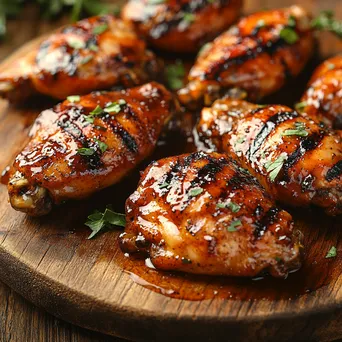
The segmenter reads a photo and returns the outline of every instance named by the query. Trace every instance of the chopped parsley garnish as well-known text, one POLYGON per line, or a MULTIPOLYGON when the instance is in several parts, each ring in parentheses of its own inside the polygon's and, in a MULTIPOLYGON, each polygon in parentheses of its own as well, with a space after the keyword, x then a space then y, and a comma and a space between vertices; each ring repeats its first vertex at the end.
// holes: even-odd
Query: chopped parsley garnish
POLYGON ((189 192, 189 196, 191 197, 194 197, 200 194, 204 191, 203 188, 193 188, 195 189, 191 189, 189 192))
POLYGON ((242 224, 241 220, 234 220, 236 221, 232 221, 227 229, 229 233, 230 232, 234 232, 237 231, 237 227, 240 227, 242 224))
POLYGON ((80 96, 78 95, 70 95, 72 96, 68 96, 67 99, 68 101, 73 103, 75 102, 79 102, 80 100, 80 96))
POLYGON ((284 27, 280 32, 280 36, 285 42, 289 44, 293 44, 297 42, 299 38, 299 37, 295 30, 293 30, 293 28, 288 27, 284 27))
POLYGON ((94 33, 92 34, 98 35, 102 34, 104 32, 108 29, 108 24, 104 23, 104 24, 99 25, 93 28, 92 32, 94 33))
POLYGON ((147 0, 147 3, 150 5, 156 5, 161 4, 166 2, 166 0, 147 0))
POLYGON ((84 224, 89 227, 92 231, 88 238, 89 239, 93 238, 97 234, 102 230, 111 228, 114 226, 118 226, 125 227, 126 222, 124 214, 114 212, 114 211, 107 207, 103 213, 97 210, 88 216, 88 220, 84 224))
POLYGON ((326 255, 325 258, 333 258, 337 256, 337 250, 335 246, 332 246, 326 255))
POLYGON ((225 208, 229 208, 231 211, 235 213, 239 211, 241 207, 240 205, 239 205, 234 202, 230 201, 229 203, 218 203, 216 206, 216 207, 221 209, 225 208))
POLYGON ((342 36, 342 21, 334 19, 334 12, 330 10, 326 11, 322 11, 317 17, 313 19, 311 23, 311 27, 318 30, 326 30, 332 32, 341 38, 342 36))
POLYGON ((328 63, 327 66, 328 70, 332 70, 335 69, 336 65, 335 67, 335 64, 331 63, 328 63))
POLYGON ((86 45, 84 41, 80 39, 74 38, 69 38, 67 41, 68 45, 72 48, 77 50, 85 48, 86 45))
POLYGON ((181 61, 177 60, 175 64, 168 65, 166 68, 166 77, 168 85, 172 90, 176 90, 181 88, 183 85, 183 79, 185 75, 185 69, 181 61))
POLYGON ((102 153, 103 153, 107 150, 108 146, 107 144, 95 138, 94 140, 95 140, 99 147, 102 153))
POLYGON ((100 107, 102 106, 97 105, 95 109, 88 114, 93 115, 100 115, 103 111, 104 110, 100 107))
POLYGON ((191 264, 192 263, 191 259, 185 258, 183 256, 181 260, 183 264, 191 264))
POLYGON ((266 162, 264 166, 269 174, 269 177, 272 183, 275 180, 281 169, 283 165, 286 158, 286 157, 282 155, 283 156, 279 156, 274 162, 270 161, 266 162))
POLYGON ((89 61, 93 59, 93 56, 91 55, 87 55, 89 56, 85 56, 85 57, 81 59, 81 64, 84 65, 82 64, 87 64, 89 61))
POLYGON ((159 185, 159 189, 164 189, 169 187, 170 185, 170 183, 166 182, 163 183, 159 185))
POLYGON ((202 46, 198 53, 198 57, 199 56, 203 54, 207 51, 209 50, 212 45, 212 43, 206 43, 206 44, 202 46))
POLYGON ((295 17, 291 15, 288 20, 288 26, 292 27, 293 29, 296 25, 296 19, 295 17))
POLYGON ((95 52, 98 51, 98 46, 96 44, 92 43, 90 45, 89 43, 88 49, 95 52))
POLYGON ((196 16, 192 13, 185 12, 183 16, 183 21, 184 21, 189 24, 190 24, 194 21, 195 21, 196 16))
POLYGON ((295 109, 300 112, 301 111, 309 104, 305 101, 303 101, 295 104, 295 109))
POLYGON ((308 131, 306 131, 305 126, 306 125, 302 122, 296 122, 293 129, 289 129, 285 130, 282 134, 282 136, 298 136, 305 137, 309 135, 308 131))
POLYGON ((120 107, 125 104, 126 104, 126 101, 122 99, 121 98, 118 102, 114 102, 107 105, 104 109, 105 112, 110 113, 115 112, 113 113, 118 113, 120 112, 122 108, 120 107))
POLYGON ((95 154, 95 150, 91 148, 79 148, 77 151, 78 154, 84 156, 93 156, 91 155, 95 154))

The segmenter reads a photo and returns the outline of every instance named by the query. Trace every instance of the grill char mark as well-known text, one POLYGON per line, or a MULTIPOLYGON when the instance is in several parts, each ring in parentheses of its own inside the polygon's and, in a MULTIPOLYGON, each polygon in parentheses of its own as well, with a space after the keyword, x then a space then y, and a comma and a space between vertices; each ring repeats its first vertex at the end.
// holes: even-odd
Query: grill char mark
POLYGON ((302 140, 300 144, 296 150, 291 154, 288 157, 284 163, 282 168, 283 172, 283 177, 280 177, 281 180, 287 180, 288 178, 288 173, 289 169, 299 162, 300 158, 304 156, 306 152, 316 149, 322 140, 324 138, 325 134, 324 132, 319 132, 310 135, 302 140))
POLYGON ((330 182, 338 177, 342 174, 342 159, 335 164, 328 170, 326 175, 325 177, 328 182, 330 182))
POLYGON ((271 207, 267 212, 262 218, 262 219, 258 221, 255 225, 254 235, 256 239, 258 239, 263 236, 268 229, 270 225, 271 225, 276 221, 278 214, 281 211, 277 208, 275 207, 271 207))
POLYGON ((247 153, 247 157, 249 158, 253 156, 260 148, 262 144, 269 135, 273 129, 277 127, 280 124, 284 122, 292 119, 298 117, 298 114, 295 112, 291 112, 285 111, 287 112, 279 112, 274 115, 267 120, 264 125, 260 131, 257 135, 250 147, 247 153))

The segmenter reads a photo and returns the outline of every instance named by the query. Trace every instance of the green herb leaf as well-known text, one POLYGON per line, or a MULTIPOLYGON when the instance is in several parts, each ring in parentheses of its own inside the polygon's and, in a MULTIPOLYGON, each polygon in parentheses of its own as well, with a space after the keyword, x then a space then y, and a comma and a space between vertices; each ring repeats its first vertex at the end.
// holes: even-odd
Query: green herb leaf
POLYGON ((265 26, 265 21, 261 19, 262 20, 258 20, 257 25, 256 23, 257 28, 261 28, 265 26))
POLYGON ((264 166, 269 174, 269 177, 272 183, 275 180, 281 169, 283 165, 286 158, 285 156, 281 155, 273 162, 272 161, 268 161, 264 166))
POLYGON ((101 34, 107 30, 108 30, 109 27, 107 23, 105 23, 100 25, 99 25, 93 28, 92 32, 96 35, 100 35, 101 34))
POLYGON ((170 185, 170 183, 166 182, 163 183, 159 185, 159 189, 164 189, 169 187, 170 185))
POLYGON ((242 224, 241 220, 234 220, 236 221, 232 221, 227 229, 229 233, 230 232, 234 232, 237 231, 237 227, 240 227, 242 224))
POLYGON ((167 0, 149 0, 146 2, 150 5, 156 5, 165 3, 167 0))
POLYGON ((110 209, 111 208, 106 208, 104 213, 97 210, 93 213, 88 216, 88 221, 84 224, 87 226, 93 231, 89 236, 88 239, 92 238, 102 230, 105 229, 111 228, 114 226, 118 226, 125 227, 126 222, 124 214, 117 213, 110 209))
POLYGON ((335 64, 331 63, 327 63, 327 66, 328 70, 332 70, 335 69, 336 65, 335 67, 335 64))
POLYGON ((307 101, 303 101, 295 104, 295 109, 300 112, 308 105, 307 101))
POLYGON ((89 44, 87 48, 92 51, 97 52, 99 48, 98 47, 96 44, 92 43, 90 44, 89 44))
POLYGON ((113 103, 107 105, 104 109, 105 112, 110 113, 115 112, 113 113, 118 113, 122 110, 122 106, 127 103, 126 102, 126 101, 122 99, 117 102, 113 102, 113 103))
POLYGON ((103 108, 102 110, 101 106, 97 105, 95 109, 88 114, 93 115, 99 115, 103 113, 103 108))
POLYGON ((181 61, 177 61, 175 64, 169 65, 166 68, 166 77, 168 85, 172 90, 176 90, 181 88, 183 85, 183 81, 185 74, 185 69, 181 61))
POLYGON ((337 250, 335 246, 332 246, 326 255, 325 258, 333 258, 337 256, 337 250))
POLYGON ((80 96, 78 95, 70 95, 72 96, 68 96, 67 99, 68 101, 73 103, 75 102, 79 102, 80 100, 80 96))
POLYGON ((108 145, 101 141, 95 138, 94 140, 95 140, 99 147, 102 153, 103 153, 107 150, 108 146, 108 145))
POLYGON ((189 24, 191 24, 194 20, 195 22, 196 16, 192 13, 185 12, 183 16, 183 20, 189 24))
POLYGON ((342 36, 342 21, 341 21, 334 19, 334 12, 330 10, 326 11, 322 11, 317 17, 313 19, 311 23, 311 27, 318 30, 324 30, 332 32, 341 38, 342 36))
POLYGON ((83 65, 88 63, 89 61, 93 59, 93 56, 92 55, 88 55, 86 56, 81 59, 81 64, 83 65))
POLYGON ((298 34, 292 28, 288 27, 284 27, 280 32, 280 37, 285 40, 285 42, 289 44, 293 44, 297 42, 299 38, 298 34))
POLYGON ((71 39, 71 37, 67 40, 67 44, 72 48, 77 50, 82 49, 84 49, 86 46, 85 42, 83 40, 73 37, 71 39))
POLYGON ((288 20, 288 26, 293 28, 296 27, 296 19, 295 17, 291 15, 288 20))
POLYGON ((218 208, 222 208, 220 209, 227 208, 228 208, 233 212, 235 213, 238 212, 241 208, 242 207, 234 202, 231 201, 227 203, 219 203, 215 206, 218 208))
POLYGON ((200 194, 204 191, 203 188, 193 188, 195 189, 191 189, 189 192, 189 196, 191 197, 194 197, 200 194))
POLYGON ((91 148, 79 148, 77 151, 78 154, 84 156, 92 156, 95 152, 95 150, 91 148))
POLYGON ((302 122, 296 122, 293 129, 289 129, 285 130, 282 134, 282 136, 299 136, 304 137, 308 136, 309 133, 307 132, 305 128, 305 124, 302 122))

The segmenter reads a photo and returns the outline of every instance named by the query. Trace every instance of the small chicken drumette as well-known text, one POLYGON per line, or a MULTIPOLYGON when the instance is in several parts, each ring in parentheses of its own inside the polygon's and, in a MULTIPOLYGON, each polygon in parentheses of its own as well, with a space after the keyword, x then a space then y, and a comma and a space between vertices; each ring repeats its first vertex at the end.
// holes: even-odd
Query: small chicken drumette
POLYGON ((149 255, 153 264, 157 269, 181 271, 200 274, 253 277, 263 272, 267 272, 276 277, 285 277, 289 271, 296 269, 300 266, 300 250, 296 235, 293 230, 292 215, 278 208, 257 181, 226 155, 215 153, 207 154, 203 152, 199 152, 163 159, 153 163, 144 171, 137 190, 126 201, 126 216, 127 224, 124 232, 120 237, 120 246, 125 253, 145 253, 149 255))
POLYGON ((143 86, 122 91, 102 93, 97 92, 84 96, 72 96, 66 101, 49 110, 43 111, 37 119, 30 133, 31 139, 23 150, 16 158, 14 164, 14 174, 11 178, 8 186, 10 202, 14 209, 22 211, 34 216, 44 215, 50 211, 53 203, 57 203, 69 199, 80 199, 86 197, 99 190, 118 182, 132 169, 153 151, 164 124, 170 117, 175 104, 171 95, 163 86, 156 83, 150 83, 143 86))
POLYGON ((342 136, 334 132, 321 127, 318 123, 305 117, 288 107, 280 105, 259 106, 247 102, 228 99, 223 99, 215 102, 211 108, 203 108, 197 129, 199 138, 207 148, 227 153, 242 164, 251 174, 255 176, 268 192, 277 200, 292 206, 307 206, 312 204, 322 207, 329 215, 337 215, 342 213, 342 136))
POLYGON ((93 90, 107 89, 113 86, 131 87, 142 84, 156 77, 159 67, 155 57, 150 51, 146 50, 146 45, 144 41, 138 38, 130 25, 112 16, 107 15, 89 18, 63 28, 42 42, 38 48, 10 65, 7 69, 0 72, 0 96, 7 98, 12 101, 20 101, 34 94, 41 93, 59 99, 65 99, 68 95, 79 94, 86 94, 93 90))
POLYGON ((183 53, 196 52, 200 49, 203 44, 211 40, 234 23, 240 12, 243 0, 172 0, 168 1, 142 0, 131 0, 123 7, 122 14, 123 19, 133 24, 137 30, 151 45, 164 50, 183 53))
POLYGON ((300 106, 300 110, 314 119, 324 122, 329 127, 337 129, 342 129, 342 55, 338 55, 327 60, 320 65, 315 71, 308 85, 308 89, 304 94, 301 100, 300 106))
POLYGON ((188 84, 178 92, 180 101, 190 108, 197 108, 202 104, 209 105, 216 99, 233 89, 243 91, 250 100, 257 100, 280 89, 289 77, 294 77, 302 70, 312 53, 314 41, 310 25, 310 17, 299 5, 284 9, 261 12, 243 18, 233 27, 208 44, 199 55, 188 76, 188 84))

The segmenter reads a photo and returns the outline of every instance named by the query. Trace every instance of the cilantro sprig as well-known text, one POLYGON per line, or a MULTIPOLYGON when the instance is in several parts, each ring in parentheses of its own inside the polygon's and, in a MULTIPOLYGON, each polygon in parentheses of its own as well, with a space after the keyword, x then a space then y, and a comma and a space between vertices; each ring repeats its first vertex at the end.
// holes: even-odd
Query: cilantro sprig
POLYGON ((337 256, 337 248, 334 246, 332 246, 326 255, 325 258, 333 258, 337 256))
POLYGON ((330 10, 325 10, 327 11, 322 11, 317 17, 312 20, 311 25, 312 28, 322 31, 324 30, 329 31, 335 34, 340 38, 342 38, 342 21, 334 18, 334 12, 330 10))
POLYGON ((291 129, 286 129, 282 134, 282 136, 298 136, 305 137, 309 135, 308 131, 306 129, 305 123, 301 122, 297 122, 293 125, 295 126, 291 129))
POLYGON ((185 70, 184 66, 181 61, 177 60, 175 64, 168 65, 166 68, 165 74, 167 82, 168 85, 170 89, 175 90, 176 90, 180 89, 183 85, 183 81, 185 74, 185 70))
POLYGON ((270 161, 266 162, 264 166, 269 175, 269 177, 272 183, 275 180, 279 173, 286 159, 286 156, 282 155, 281 155, 274 161, 270 161))
POLYGON ((89 227, 92 231, 92 232, 87 239, 91 239, 95 236, 101 231, 112 228, 116 226, 125 227, 126 222, 124 214, 114 212, 111 208, 107 207, 104 212, 100 212, 99 210, 95 210, 92 214, 88 216, 88 220, 84 224, 89 227))

